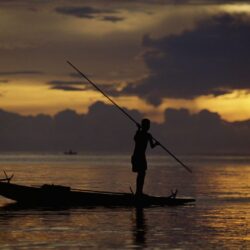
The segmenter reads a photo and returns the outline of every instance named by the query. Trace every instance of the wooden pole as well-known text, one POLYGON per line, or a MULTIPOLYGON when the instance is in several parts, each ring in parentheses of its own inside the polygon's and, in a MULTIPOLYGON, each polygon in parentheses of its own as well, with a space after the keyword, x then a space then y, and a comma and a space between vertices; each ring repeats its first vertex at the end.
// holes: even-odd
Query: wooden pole
MULTIPOLYGON (((68 61, 66 62, 74 69, 84 78, 96 89, 103 95, 115 106, 125 115, 133 122, 138 126, 140 126, 140 124, 130 115, 122 108, 113 100, 102 90, 93 82, 84 74, 76 67, 70 62, 68 61)), ((159 143, 159 146, 164 150, 171 156, 182 166, 190 173, 192 173, 192 170, 181 161, 170 151, 162 144, 156 139, 153 136, 153 140, 154 140, 159 143)))

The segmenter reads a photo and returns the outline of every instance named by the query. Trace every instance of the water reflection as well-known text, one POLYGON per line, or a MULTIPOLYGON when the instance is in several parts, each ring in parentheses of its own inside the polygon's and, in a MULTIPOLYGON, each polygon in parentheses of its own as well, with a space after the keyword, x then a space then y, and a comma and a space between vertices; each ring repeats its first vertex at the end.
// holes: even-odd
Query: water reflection
POLYGON ((195 206, 181 207, 166 207, 138 209, 132 208, 115 208, 71 209, 58 211, 37 209, 25 209, 9 208, 6 210, 0 210, 0 245, 7 247, 22 247, 44 249, 59 245, 67 249, 77 246, 87 249, 93 247, 101 249, 106 248, 112 248, 116 249, 125 248, 132 248, 143 249, 147 248, 172 249, 246 249, 250 242, 249 233, 249 204, 223 204, 219 206, 215 203, 206 203, 195 206))
POLYGON ((134 241, 134 245, 144 247, 146 247, 147 228, 145 216, 143 208, 136 208, 134 212, 135 212, 135 217, 133 231, 132 229, 134 241))
MULTIPOLYGON (((195 168, 191 178, 185 172, 177 167, 171 166, 157 158, 150 166, 146 182, 145 192, 157 195, 167 195, 171 188, 177 188, 181 197, 186 195, 198 198, 194 206, 173 208, 165 207, 139 209, 129 208, 122 208, 110 209, 106 208, 84 209, 73 209, 58 211, 41 211, 35 209, 7 210, 0 210, 0 248, 5 249, 49 249, 53 248, 60 249, 146 249, 240 249, 249 249, 250 241, 250 198, 249 194, 250 172, 250 162, 241 162, 217 161, 198 162, 200 166, 195 168)), ((103 165, 99 159, 99 164, 90 164, 86 161, 68 162, 59 161, 42 157, 38 159, 34 157, 37 162, 31 161, 19 162, 13 161, 6 163, 0 160, 2 169, 15 174, 13 182, 28 185, 38 185, 46 183, 60 184, 83 189, 92 189, 112 191, 129 191, 129 186, 134 186, 135 178, 123 161, 109 165, 109 162, 115 162, 112 157, 106 159, 103 165)), ((0 197, 0 207, 10 201, 0 197)), ((96 158, 90 160, 96 162, 96 158)))

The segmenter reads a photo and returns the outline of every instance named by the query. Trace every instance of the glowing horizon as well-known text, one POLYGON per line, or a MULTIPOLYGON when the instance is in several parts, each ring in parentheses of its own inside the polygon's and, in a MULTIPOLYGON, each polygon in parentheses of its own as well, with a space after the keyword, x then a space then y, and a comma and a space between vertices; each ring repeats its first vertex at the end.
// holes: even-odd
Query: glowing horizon
MULTIPOLYGON (((93 90, 81 91, 72 91, 52 90, 41 82, 32 80, 30 84, 27 84, 25 80, 20 80, 7 85, 2 84, 1 89, 3 94, 0 99, 0 105, 2 109, 24 115, 32 115, 43 114, 54 115, 59 112, 66 109, 72 109, 79 113, 87 113, 89 107, 97 101, 101 101, 107 104, 111 103, 99 93, 93 90)), ((135 109, 142 113, 143 113, 154 121, 159 123, 163 122, 164 116, 164 111, 169 108, 179 109, 183 108, 187 109, 192 113, 196 113, 204 109, 218 113, 221 117, 223 119, 230 122, 247 120, 250 119, 250 93, 242 90, 235 90, 234 92, 220 96, 215 97, 210 95, 196 98, 194 100, 176 99, 164 99, 160 106, 154 106, 135 96, 112 97, 119 105, 128 109, 135 109)))

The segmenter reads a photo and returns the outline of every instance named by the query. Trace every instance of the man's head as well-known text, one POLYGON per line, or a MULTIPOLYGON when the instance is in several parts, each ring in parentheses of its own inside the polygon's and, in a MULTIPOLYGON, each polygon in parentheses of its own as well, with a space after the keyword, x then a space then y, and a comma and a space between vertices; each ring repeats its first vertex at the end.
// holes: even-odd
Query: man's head
POLYGON ((147 131, 150 129, 150 120, 145 118, 146 119, 142 119, 141 124, 141 126, 142 130, 147 131))

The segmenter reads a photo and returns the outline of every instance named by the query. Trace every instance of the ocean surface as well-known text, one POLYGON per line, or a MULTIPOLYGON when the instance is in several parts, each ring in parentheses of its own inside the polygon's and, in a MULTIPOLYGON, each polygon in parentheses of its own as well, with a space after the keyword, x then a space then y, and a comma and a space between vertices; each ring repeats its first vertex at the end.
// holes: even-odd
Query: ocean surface
MULTIPOLYGON (((0 249, 179 249, 250 249, 250 156, 183 156, 179 157, 193 170, 193 174, 189 173, 169 157, 161 156, 149 156, 148 161, 149 167, 147 173, 144 192, 149 194, 156 195, 169 195, 171 189, 178 189, 178 197, 192 197, 196 199, 195 204, 176 207, 155 207, 138 210, 134 208, 85 208, 54 210, 30 209, 10 210, 3 207, 12 202, 0 196, 0 249)), ((14 174, 13 183, 29 185, 56 184, 69 186, 80 189, 130 192, 130 187, 135 191, 135 174, 131 173, 130 155, 86 155, 82 153, 77 155, 5 153, 0 155, 0 178, 4 177, 3 169, 9 174, 14 174)))

